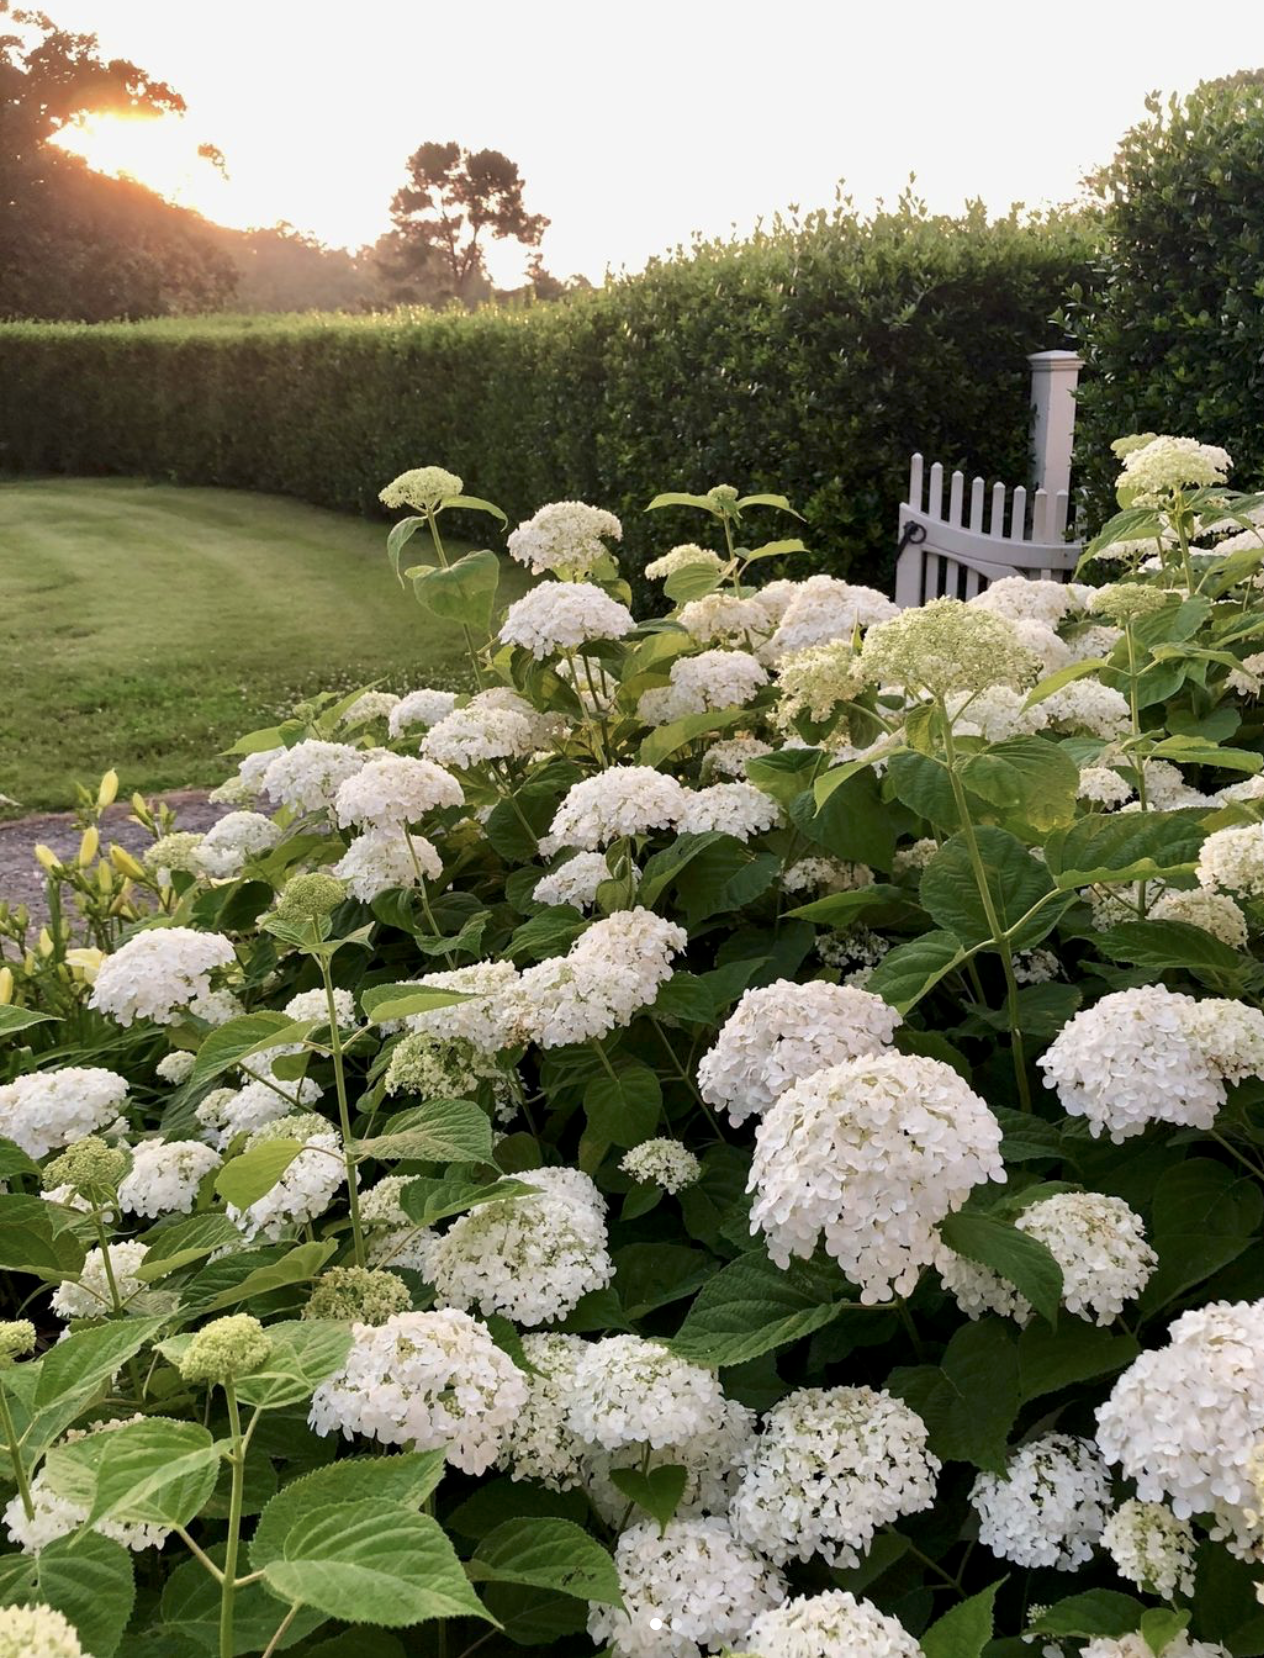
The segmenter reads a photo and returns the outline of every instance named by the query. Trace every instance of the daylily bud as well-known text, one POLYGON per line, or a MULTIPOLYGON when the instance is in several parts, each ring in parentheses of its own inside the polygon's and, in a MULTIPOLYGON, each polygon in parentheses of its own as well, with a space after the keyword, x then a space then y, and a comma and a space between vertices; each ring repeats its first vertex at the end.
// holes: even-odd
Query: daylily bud
POLYGON ((116 844, 111 844, 109 851, 109 858, 114 867, 123 875, 132 879, 145 880, 145 872, 143 866, 124 848, 116 844))
POLYGON ((51 848, 42 843, 37 843, 34 849, 34 856, 47 873, 56 873, 62 868, 61 863, 51 848))
POLYGON ((81 839, 77 860, 80 868, 86 868, 95 858, 99 849, 100 839, 99 833, 95 825, 91 825, 85 830, 81 839))
POLYGON ((119 785, 118 773, 112 769, 105 773, 101 780, 98 790, 97 799, 97 807, 104 808, 112 804, 117 796, 119 785))
POLYGON ((15 980, 11 967, 6 966, 0 969, 0 1006, 10 1005, 13 999, 15 980))

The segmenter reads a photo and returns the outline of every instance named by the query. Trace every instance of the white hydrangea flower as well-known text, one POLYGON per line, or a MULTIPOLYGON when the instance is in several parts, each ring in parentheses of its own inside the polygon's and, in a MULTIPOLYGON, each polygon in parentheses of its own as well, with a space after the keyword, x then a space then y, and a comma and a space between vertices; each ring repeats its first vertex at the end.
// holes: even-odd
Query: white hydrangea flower
POLYGON ((414 726, 433 726, 454 710, 457 700, 456 692, 423 688, 407 693, 399 699, 391 710, 388 719, 388 733, 393 738, 397 738, 414 726))
POLYGON ((435 511, 444 500, 461 495, 463 490, 463 479, 441 467, 431 465, 411 469, 397 476, 379 492, 379 500, 391 510, 408 507, 418 512, 435 511))
POLYGON ((881 1528, 933 1505, 940 1463, 927 1449, 927 1426, 913 1410, 887 1393, 866 1387, 795 1390, 765 1415, 762 1430, 744 1454, 740 1482, 729 1513, 736 1534, 779 1564, 820 1554, 832 1567, 855 1567, 881 1528))
POLYGON ((498 687, 476 694, 464 707, 457 707, 432 726, 421 742, 421 754, 441 765, 463 770, 492 760, 523 759, 552 745, 562 726, 558 716, 540 712, 509 687, 498 687))
POLYGON ((925 837, 916 841, 909 846, 897 850, 894 859, 894 875, 904 875, 919 874, 939 850, 939 845, 933 838, 925 837))
POLYGON ((715 592, 687 603, 681 608, 677 620, 694 639, 703 644, 718 642, 753 649, 767 641, 777 625, 777 617, 773 614, 763 593, 744 598, 728 593, 715 592))
POLYGON ((670 667, 670 685, 645 691, 638 702, 638 717, 649 724, 666 724, 689 715, 746 705, 769 680, 768 672, 754 656, 741 650, 711 649, 693 655, 677 657, 670 667))
POLYGON ((0 1658, 92 1658, 82 1648, 77 1632, 63 1614, 42 1603, 24 1606, 7 1606, 0 1610, 0 1658))
POLYGON ((355 825, 383 829, 403 829, 405 824, 418 822, 432 810, 464 804, 464 791, 455 777, 429 760, 387 754, 370 760, 339 787, 334 804, 335 817, 342 826, 355 825))
POLYGON ((1121 805, 1132 798, 1134 793, 1133 786, 1110 767, 1098 765, 1080 768, 1077 798, 1111 809, 1121 805))
MULTIPOLYGON (((1015 1222, 1016 1228, 1046 1245, 1063 1271, 1062 1304, 1073 1314, 1104 1327, 1115 1321, 1126 1303, 1140 1295, 1158 1263, 1156 1254, 1146 1242, 1142 1220, 1122 1198, 1092 1192, 1059 1192, 1024 1209, 1015 1222)), ((1031 1315, 1031 1305, 1005 1280, 988 1268, 946 1251, 938 1266, 945 1284, 971 1318, 989 1310, 1025 1323, 1031 1315)))
POLYGON ((988 1471, 977 1475, 970 1496, 979 1521, 979 1540, 996 1555, 1023 1567, 1073 1570, 1087 1562, 1102 1534, 1111 1507, 1110 1478, 1092 1442, 1055 1432, 1022 1446, 1011 1455, 1004 1478, 988 1471))
POLYGON ((469 1474, 482 1474, 496 1461, 506 1435, 528 1399, 527 1378, 495 1344, 485 1325, 460 1310, 396 1313, 381 1326, 352 1325, 354 1342, 343 1369, 316 1389, 307 1421, 321 1436, 338 1429, 348 1440, 358 1433, 385 1444, 404 1444, 417 1451, 443 1448, 448 1462, 469 1474))
POLYGON ((719 1414, 701 1433, 655 1449, 635 1444, 626 1445, 612 1451, 589 1445, 585 1452, 584 1486, 595 1511, 611 1526, 618 1528, 627 1510, 627 1497, 614 1483, 612 1476, 615 1471, 634 1468, 650 1471, 660 1466, 684 1467, 687 1480, 676 1513, 677 1518, 727 1513, 740 1477, 742 1461, 756 1433, 756 1413, 733 1400, 724 1400, 719 1414))
POLYGON ((682 1142, 669 1138, 654 1138, 642 1142, 625 1153, 619 1165, 620 1169, 636 1181, 657 1185, 670 1194, 674 1194, 697 1182, 701 1174, 701 1162, 682 1142))
POLYGON ((1036 708, 1043 710, 1046 727, 1060 733, 1086 731, 1104 741, 1110 741, 1127 735, 1131 728, 1131 716, 1127 699, 1122 693, 1090 676, 1066 684, 1044 699, 1036 708))
POLYGON ((162 1080, 178 1086, 184 1083, 192 1073, 196 1062, 196 1056, 191 1052, 184 1050, 174 1050, 162 1058, 155 1067, 156 1073, 162 1080))
POLYGON ((0 1134, 18 1145, 28 1156, 37 1159, 102 1130, 113 1135, 127 1126, 118 1119, 128 1097, 129 1083, 117 1073, 101 1067, 68 1066, 55 1070, 31 1072, 0 1088, 0 1134))
POLYGON ((774 799, 748 782, 715 783, 697 791, 686 791, 678 823, 681 833, 723 832, 743 841, 774 828, 781 820, 781 811, 774 799))
MULTIPOLYGON (((15 1496, 4 1509, 3 1521, 11 1541, 25 1554, 36 1556, 51 1543, 76 1532, 88 1518, 89 1508, 61 1496, 50 1485, 46 1469, 41 1469, 28 1484, 34 1512, 28 1519, 20 1496, 15 1496)), ((109 1538, 136 1552, 151 1548, 161 1548, 171 1533, 170 1528, 144 1523, 125 1523, 105 1518, 92 1526, 92 1532, 109 1538)), ((89 1428, 68 1430, 61 1443, 70 1443, 95 1435, 127 1427, 148 1419, 139 1415, 95 1423, 89 1428)))
POLYGON ((413 1181, 411 1176, 383 1176, 370 1188, 360 1194, 359 1205, 361 1224, 365 1231, 370 1265, 389 1268, 408 1268, 421 1273, 427 1248, 435 1236, 431 1229, 417 1226, 403 1210, 400 1193, 413 1181))
POLYGON ((225 1211, 248 1241, 260 1236, 275 1240, 281 1238, 291 1226, 302 1225, 324 1214, 347 1178, 340 1136, 335 1126, 317 1114, 281 1117, 252 1132, 244 1148, 247 1153, 266 1143, 293 1138, 303 1146, 269 1191, 243 1210, 229 1203, 225 1211))
POLYGON ((212 803, 239 806, 249 806, 262 792, 263 778, 271 762, 286 750, 279 747, 259 751, 245 756, 240 761, 237 773, 212 792, 208 798, 212 803))
POLYGON ((743 780, 746 775, 746 762, 774 752, 772 745, 747 733, 712 743, 703 755, 700 768, 701 779, 705 784, 717 776, 730 779, 743 780))
POLYGON ((1205 888, 1251 898, 1264 897, 1264 824, 1249 824, 1212 831, 1201 845, 1196 873, 1199 884, 1205 888))
POLYGON ((572 847, 589 851, 601 850, 617 839, 647 834, 657 829, 675 829, 688 801, 688 793, 675 778, 645 766, 615 766, 573 785, 561 801, 551 823, 547 843, 555 847, 572 847))
POLYGON ((138 933, 105 958, 97 970, 90 1005, 126 1027, 141 1017, 160 1023, 174 1023, 177 1014, 192 1007, 209 994, 211 973, 236 963, 232 941, 218 933, 197 931, 184 926, 150 928, 138 933))
POLYGON ((108 1244, 109 1274, 105 1256, 100 1248, 89 1250, 77 1281, 66 1278, 51 1297, 52 1310, 64 1319, 104 1317, 114 1310, 114 1302, 110 1287, 111 1273, 121 1302, 125 1304, 146 1287, 134 1274, 147 1253, 148 1245, 136 1240, 108 1244))
POLYGON ((713 1372, 686 1362, 655 1342, 633 1335, 619 1335, 588 1344, 577 1360, 567 1418, 568 1428, 585 1440, 611 1451, 632 1444, 659 1448, 694 1438, 708 1429, 723 1409, 724 1395, 713 1372))
POLYGON ((1108 659, 1119 642, 1124 636, 1124 630, 1116 626, 1102 624, 1076 627, 1065 641, 1073 662, 1108 659))
POLYGON ((236 1135, 253 1132, 285 1116, 295 1108, 314 1104, 321 1098, 321 1088, 313 1081, 304 1078, 300 1083, 273 1084, 256 1078, 239 1089, 223 1087, 211 1091, 199 1103, 194 1115, 202 1126, 202 1140, 221 1152, 236 1135))
POLYGON ((1164 1504, 1127 1499, 1107 1522, 1101 1540, 1122 1577, 1144 1591, 1172 1601, 1178 1593, 1187 1597, 1194 1593, 1196 1539, 1188 1522, 1177 1518, 1164 1504))
POLYGON ((1149 907, 1149 918, 1155 920, 1177 920, 1203 929, 1234 949, 1244 950, 1248 942, 1248 925, 1246 916, 1235 900, 1227 894, 1211 889, 1167 890, 1149 907))
POLYGON ((584 911, 595 905, 598 887, 612 876, 604 855, 597 852, 579 852, 541 879, 531 891, 534 902, 552 906, 568 905, 584 911))
POLYGON ((437 971, 398 987, 403 994, 410 988, 437 988, 455 992, 468 999, 451 1005, 407 1016, 404 1022, 408 1030, 453 1039, 463 1039, 487 1056, 513 1044, 519 1009, 519 974, 511 961, 487 961, 460 968, 437 971))
POLYGON ((1234 1001, 1216 998, 1201 1001, 1158 985, 1110 993, 1091 1008, 1075 1014, 1039 1060, 1047 1087, 1056 1088, 1061 1105, 1072 1116, 1085 1116, 1095 1137, 1106 1131, 1115 1143, 1141 1132, 1151 1121, 1209 1129, 1226 1098, 1225 1082, 1264 1071, 1264 1014, 1234 1001))
POLYGON ((1130 506, 1167 506, 1173 491, 1223 484, 1233 463, 1224 448, 1200 443, 1194 439, 1159 434, 1123 456, 1123 468, 1117 479, 1117 487, 1131 491, 1130 506))
POLYGON ((621 911, 591 924, 564 956, 550 958, 526 970, 518 979, 516 1031, 519 1039, 550 1047, 597 1039, 628 1023, 637 1011, 651 1003, 672 972, 671 959, 685 949, 689 940, 684 929, 640 907, 621 911))
POLYGON ((956 736, 981 736, 990 742, 1000 742, 1018 735, 1030 735, 1044 729, 1049 719, 1043 702, 1027 709, 1024 695, 1007 685, 995 685, 973 692, 960 692, 948 698, 946 704, 956 736))
POLYGON ((360 726, 377 719, 388 719, 401 699, 397 694, 380 690, 369 690, 364 692, 342 713, 339 723, 349 728, 360 726))
POLYGON ((538 573, 550 572, 569 577, 584 576, 609 553, 604 540, 622 540, 622 525, 614 514, 581 502, 561 501, 546 505, 510 533, 506 543, 511 557, 538 573))
POLYGON ((196 862, 202 871, 215 878, 228 878, 238 875, 249 860, 271 849, 281 839, 281 829, 266 815, 252 811, 233 811, 220 818, 203 837, 196 851, 196 862))
POLYGON ((674 547, 667 553, 645 565, 643 573, 648 579, 655 580, 666 579, 681 569, 689 567, 705 567, 717 574, 724 568, 724 561, 714 552, 691 542, 674 547))
POLYGON ((1252 1468, 1254 1450, 1264 1437, 1264 1300, 1251 1303, 1214 1302, 1181 1315, 1170 1325, 1168 1346, 1143 1352, 1116 1382, 1108 1399, 1098 1410, 1098 1444, 1105 1458, 1135 1481, 1142 1502, 1168 1501, 1178 1520, 1209 1514, 1215 1519, 1211 1534, 1242 1559, 1257 1559, 1262 1539, 1252 1468))
POLYGON ((560 651, 572 650, 586 643, 598 640, 615 640, 625 637, 637 624, 627 607, 590 582, 541 582, 509 607, 497 636, 503 643, 520 646, 540 661, 560 651))
POLYGON ((1055 953, 1048 949, 1038 947, 1029 951, 1016 952, 1013 962, 1014 977, 1018 984, 1038 984, 1051 982, 1059 978, 1061 971, 1061 964, 1055 953))
POLYGON ((208 1173, 220 1166, 221 1158, 217 1151, 198 1141, 165 1142, 160 1140, 142 1141, 133 1148, 131 1166, 118 1189, 119 1202, 125 1211, 148 1218, 174 1212, 188 1214, 192 1212, 200 1183, 208 1173))
MULTIPOLYGON (((1152 1648, 1141 1633, 1129 1633, 1117 1638, 1105 1637, 1092 1638, 1081 1650, 1080 1658, 1153 1658, 1152 1648)), ((1220 1643, 1191 1638, 1185 1631, 1181 1631, 1163 1646, 1163 1658, 1232 1658, 1229 1649, 1220 1643)))
POLYGON ((762 1115, 793 1084, 833 1065, 879 1053, 889 1045, 902 1018, 887 1002, 868 992, 817 980, 801 984, 782 978, 769 985, 745 992, 697 1067, 698 1086, 707 1103, 727 1111, 735 1127, 752 1115, 762 1115))
POLYGON ((535 1480, 556 1491, 582 1487, 591 1446, 569 1428, 567 1420, 574 1393, 574 1370, 587 1344, 578 1336, 559 1333, 529 1332, 522 1337, 523 1352, 531 1368, 527 1374, 528 1397, 508 1427, 498 1458, 498 1467, 516 1480, 535 1480))
POLYGON ((783 727, 804 712, 816 723, 827 720, 839 704, 853 701, 864 690, 865 678, 849 635, 845 638, 784 653, 777 661, 777 682, 782 698, 775 718, 783 727))
POLYGON ((153 872, 161 886, 170 887, 173 872, 196 874, 199 870, 198 854, 203 836, 197 833, 177 831, 162 836, 145 851, 143 859, 145 866, 153 872))
POLYGON ((1020 644, 1034 656, 1039 664, 1040 678, 1046 677, 1069 665, 1073 659, 1070 648, 1053 629, 1036 620, 1019 620, 1011 623, 1020 644))
POLYGON ((989 610, 1013 621, 1034 620, 1056 630, 1066 618, 1081 607, 1073 588, 1068 584, 1047 580, 1035 580, 1019 576, 1000 578, 968 602, 979 608, 989 610))
POLYGON ((843 891, 858 890, 874 884, 873 871, 866 865, 823 856, 810 856, 798 860, 787 868, 782 878, 782 888, 788 894, 809 891, 831 894, 843 891))
POLYGON ((750 1650, 734 1658, 922 1658, 922 1647, 895 1618, 885 1615, 869 1601, 857 1598, 849 1592, 835 1589, 789 1601, 781 1607, 760 1615, 746 1634, 742 1646, 750 1650))
POLYGON ((436 880, 442 876, 443 863, 433 843, 424 836, 412 834, 398 828, 372 828, 353 839, 342 857, 333 867, 332 873, 345 882, 351 896, 363 902, 370 902, 385 891, 402 888, 415 888, 423 879, 436 880))
POLYGON ((792 653, 840 640, 850 641, 856 632, 896 617, 900 612, 888 597, 873 588, 854 585, 819 573, 797 584, 763 653, 767 660, 775 662, 792 653))
POLYGON ((541 1196, 484 1203, 457 1218, 445 1233, 432 1238, 422 1253, 422 1272, 436 1290, 440 1305, 477 1309, 485 1316, 500 1314, 527 1328, 566 1317, 586 1294, 610 1284, 615 1270, 607 1249, 605 1205, 592 1182, 583 1177, 591 1192, 577 1197, 547 1178, 554 1173, 579 1173, 545 1169, 516 1177, 540 1188, 541 1196))
POLYGON ((312 813, 332 809, 340 786, 362 768, 368 758, 368 752, 343 744, 311 739, 279 751, 263 773, 260 790, 275 803, 286 806, 299 813, 312 813))
MULTIPOLYGON (((1161 760, 1148 759, 1143 762, 1150 810, 1170 810, 1188 806, 1211 806, 1213 801, 1188 785, 1177 767, 1161 760)), ((1140 809, 1131 803, 1126 810, 1140 809)))
POLYGON ((590 1603, 587 1632, 595 1642, 608 1642, 616 1658, 698 1658, 740 1638, 759 1614, 781 1603, 787 1591, 782 1575, 732 1535, 725 1521, 718 1518, 676 1519, 661 1532, 656 1522, 633 1525, 619 1538, 614 1555, 624 1605, 622 1609, 595 1602, 590 1603))
POLYGON ((1001 1130, 987 1105, 948 1064, 923 1057, 889 1053, 855 1059, 817 1072, 789 1088, 766 1113, 758 1129, 748 1189, 757 1194, 751 1212, 751 1231, 763 1231, 770 1257, 784 1267, 795 1257, 810 1258, 823 1232, 825 1247, 869 1305, 912 1292, 923 1268, 938 1259, 938 1223, 963 1205, 976 1184, 1007 1178, 999 1151, 1001 1130))

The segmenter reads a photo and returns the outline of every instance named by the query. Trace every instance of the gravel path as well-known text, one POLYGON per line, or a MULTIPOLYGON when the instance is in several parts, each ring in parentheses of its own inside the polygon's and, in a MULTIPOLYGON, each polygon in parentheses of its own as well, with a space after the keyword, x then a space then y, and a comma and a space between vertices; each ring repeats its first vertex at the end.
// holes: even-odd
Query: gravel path
MULTIPOLYGON (((34 815, 0 824, 0 899, 15 907, 25 902, 38 924, 46 919, 43 873, 34 857, 34 847, 43 842, 65 861, 74 858, 82 835, 71 813, 34 815)), ((233 807, 209 803, 204 792, 189 790, 157 796, 177 813, 177 829, 203 833, 233 807)), ((102 845, 116 843, 139 857, 153 840, 148 832, 132 820, 127 803, 117 803, 102 814, 102 845)))

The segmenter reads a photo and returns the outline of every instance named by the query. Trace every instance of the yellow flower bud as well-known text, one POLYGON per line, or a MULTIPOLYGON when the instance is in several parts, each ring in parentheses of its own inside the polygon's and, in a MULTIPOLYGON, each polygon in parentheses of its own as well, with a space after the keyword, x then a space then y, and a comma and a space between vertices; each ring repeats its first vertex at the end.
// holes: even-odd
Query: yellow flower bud
POLYGON ((11 967, 6 966, 0 969, 0 1006, 8 1005, 12 1002, 15 982, 11 967))
POLYGON ((37 843, 34 849, 34 855, 41 866, 49 873, 56 873, 62 868, 61 863, 51 848, 42 843, 37 843))
POLYGON ((54 940, 47 926, 41 928, 38 937, 38 947, 40 955, 46 958, 52 955, 54 948, 54 940))
POLYGON ((78 863, 80 868, 86 868, 95 858, 99 849, 100 838, 97 828, 93 825, 84 830, 78 853, 78 863))
POLYGON ((105 958, 105 953, 99 949, 90 947, 84 947, 67 950, 65 958, 66 962, 76 973, 81 975, 89 984, 94 981, 98 969, 105 958))
POLYGON ((114 867, 123 875, 132 879, 145 880, 145 872, 143 867, 125 848, 113 843, 109 850, 109 858, 114 867))
POLYGON ((37 961, 33 951, 28 949, 24 954, 23 967, 24 974, 29 978, 35 974, 37 967, 37 961))
POLYGON ((104 808, 112 804, 117 796, 119 785, 119 778, 117 772, 112 769, 104 774, 99 785, 97 797, 97 804, 99 808, 104 808))
POLYGON ((98 887, 103 894, 108 894, 113 890, 115 882, 115 872, 109 863, 104 859, 98 864, 96 874, 98 887))

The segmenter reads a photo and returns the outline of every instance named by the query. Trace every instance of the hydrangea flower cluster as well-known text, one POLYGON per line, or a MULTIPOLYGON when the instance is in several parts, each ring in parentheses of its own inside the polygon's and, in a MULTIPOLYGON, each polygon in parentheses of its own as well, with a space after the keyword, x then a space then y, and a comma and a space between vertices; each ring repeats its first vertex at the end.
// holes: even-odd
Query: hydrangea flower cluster
POLYGON ((121 1114, 128 1100, 129 1086, 125 1078, 103 1067, 66 1066, 55 1070, 31 1072, 0 1088, 0 1134, 16 1143, 29 1157, 38 1159, 87 1135, 102 1131, 115 1136, 128 1128, 121 1114))
POLYGON ((761 1614, 748 1631, 742 1646, 748 1650, 733 1658, 921 1658, 922 1648, 895 1618, 885 1615, 873 1604, 846 1591, 834 1589, 812 1596, 790 1600, 780 1607, 761 1614))
POLYGON ((572 582, 541 582, 510 607, 497 635, 503 643, 519 646, 538 660, 599 640, 615 640, 625 637, 636 625, 628 608, 591 583, 576 581, 572 582))
POLYGON ((1111 1506, 1110 1480, 1093 1443, 1067 1434, 1050 1434, 1021 1446, 1011 1457, 1004 1477, 984 1472, 975 1479, 970 1498, 978 1516, 980 1541, 1000 1558, 1028 1568, 1051 1567, 1069 1571, 1087 1562, 1102 1535, 1111 1506))
POLYGON ((563 501, 549 504, 539 509, 532 518, 522 523, 508 536, 509 555, 538 574, 550 573, 572 579, 586 575, 601 561, 610 556, 604 541, 622 539, 622 524, 613 513, 579 502, 563 501))
POLYGON ((142 1018, 169 1025, 186 1009, 197 1013, 199 1005, 211 994, 211 975, 236 963, 232 942, 221 934, 172 925, 139 932, 106 958, 95 976, 91 1005, 125 1027, 142 1018))
POLYGON ((684 929, 641 907, 620 912, 590 925, 564 956, 550 958, 526 970, 518 979, 516 1031, 520 1038, 546 1048, 599 1039, 627 1023, 639 1009, 651 1003, 672 972, 672 960, 688 942, 684 929))

